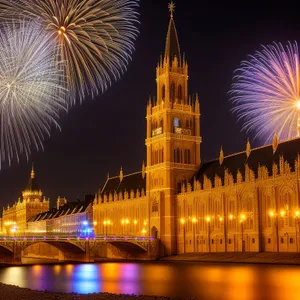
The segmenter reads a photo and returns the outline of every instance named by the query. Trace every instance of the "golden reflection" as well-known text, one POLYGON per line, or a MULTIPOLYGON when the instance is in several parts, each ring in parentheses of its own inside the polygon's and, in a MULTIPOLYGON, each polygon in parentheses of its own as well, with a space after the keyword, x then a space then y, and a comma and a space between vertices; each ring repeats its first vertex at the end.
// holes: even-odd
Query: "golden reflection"
POLYGON ((65 266, 66 272, 68 276, 72 276, 73 275, 74 265, 69 264, 65 266))
POLYGON ((61 265, 55 265, 54 267, 54 271, 55 275, 59 275, 61 271, 61 265))
POLYGON ((33 268, 33 272, 34 276, 39 276, 41 272, 42 268, 42 266, 40 265, 34 265, 33 268))

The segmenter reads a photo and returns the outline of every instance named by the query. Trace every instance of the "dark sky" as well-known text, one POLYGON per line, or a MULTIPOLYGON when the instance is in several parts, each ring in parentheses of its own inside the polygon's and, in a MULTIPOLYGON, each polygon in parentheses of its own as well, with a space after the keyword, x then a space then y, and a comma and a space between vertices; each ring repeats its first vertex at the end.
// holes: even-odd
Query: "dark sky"
MULTIPOLYGON (((141 169, 142 162, 145 158, 145 114, 147 99, 156 92, 155 69, 160 55, 164 50, 165 40, 169 19, 168 0, 141 0, 140 13, 140 34, 136 44, 136 51, 127 71, 119 82, 115 83, 106 93, 93 100, 87 100, 73 108, 61 120, 62 131, 53 131, 51 138, 44 143, 45 151, 33 154, 32 159, 35 165, 37 179, 42 190, 54 206, 57 196, 66 196, 69 201, 81 199, 88 193, 94 193, 104 182, 108 172, 112 175, 118 175, 121 165, 125 174, 141 169)), ((242 60, 259 48, 261 44, 269 44, 273 41, 282 42, 297 40, 300 33, 299 13, 295 5, 288 1, 279 5, 274 1, 239 1, 239 4, 230 1, 176 0, 175 20, 182 52, 185 52, 189 65, 189 94, 199 93, 201 108, 201 133, 203 140, 201 148, 201 160, 205 161, 218 157, 221 144, 226 155, 233 152, 244 150, 247 136, 240 132, 240 124, 236 124, 236 118, 230 112, 227 93, 231 84, 233 71, 237 68, 242 60)), ((4 166, 0 172, 0 207, 14 202, 21 193, 28 181, 31 163, 23 160, 9 168, 4 166)))

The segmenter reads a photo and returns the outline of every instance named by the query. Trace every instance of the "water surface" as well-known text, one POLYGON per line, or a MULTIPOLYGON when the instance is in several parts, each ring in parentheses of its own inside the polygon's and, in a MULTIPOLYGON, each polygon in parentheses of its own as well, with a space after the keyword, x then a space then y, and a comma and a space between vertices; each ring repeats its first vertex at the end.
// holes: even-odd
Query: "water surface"
POLYGON ((38 290, 48 290, 48 291, 85 293, 105 292, 121 294, 134 294, 153 295, 186 298, 219 300, 223 299, 238 300, 262 299, 283 300, 300 300, 300 266, 269 265, 225 264, 183 262, 157 262, 133 263, 129 262, 119 263, 108 263, 53 265, 41 265, 14 267, 0 267, 0 281, 7 284, 11 284, 38 290))

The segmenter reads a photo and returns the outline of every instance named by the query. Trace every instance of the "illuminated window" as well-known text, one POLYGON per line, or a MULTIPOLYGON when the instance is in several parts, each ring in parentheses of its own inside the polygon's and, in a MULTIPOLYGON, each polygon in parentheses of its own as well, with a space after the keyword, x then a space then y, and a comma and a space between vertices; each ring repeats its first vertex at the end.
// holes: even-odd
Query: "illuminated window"
POLYGON ((174 119, 174 127, 179 127, 180 123, 179 125, 179 120, 176 116, 174 119))

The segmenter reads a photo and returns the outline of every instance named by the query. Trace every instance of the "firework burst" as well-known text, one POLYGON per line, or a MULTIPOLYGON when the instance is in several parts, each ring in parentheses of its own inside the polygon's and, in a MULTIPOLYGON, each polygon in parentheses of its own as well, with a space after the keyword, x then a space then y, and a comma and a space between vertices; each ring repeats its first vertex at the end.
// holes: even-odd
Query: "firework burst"
POLYGON ((67 107, 65 99, 66 92, 64 86, 61 85, 64 79, 60 71, 54 56, 56 50, 54 45, 49 41, 49 36, 43 33, 40 25, 33 22, 20 21, 0 26, 0 168, 1 162, 6 161, 10 164, 13 158, 19 159, 20 154, 25 154, 28 160, 32 147, 39 149, 43 147, 42 142, 46 136, 49 136, 51 125, 59 126, 57 122, 59 111, 62 109, 66 110, 67 107))
POLYGON ((71 93, 70 97, 73 101, 77 94, 81 100, 88 94, 94 96, 100 92, 104 92, 111 84, 113 80, 118 80, 126 69, 132 53, 134 50, 134 43, 138 32, 136 26, 138 15, 136 9, 139 4, 139 0, 0 0, 0 7, 2 10, 1 17, 7 20, 13 18, 17 15, 28 18, 32 18, 40 22, 58 44, 60 49, 57 55, 58 59, 65 61, 64 70, 67 80, 67 88, 71 93))
POLYGON ((247 61, 243 61, 240 68, 236 70, 236 74, 230 92, 230 99, 235 106, 232 111, 238 115, 238 120, 244 121, 243 130, 255 132, 255 138, 263 139, 267 143, 271 142, 275 131, 281 140, 293 138, 299 135, 298 129, 300 117, 299 69, 299 53, 297 43, 289 43, 285 48, 282 44, 273 43, 273 45, 263 46, 262 51, 258 51, 247 61))

